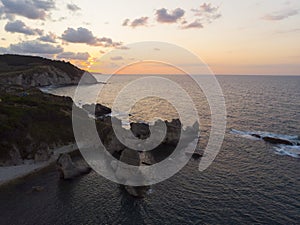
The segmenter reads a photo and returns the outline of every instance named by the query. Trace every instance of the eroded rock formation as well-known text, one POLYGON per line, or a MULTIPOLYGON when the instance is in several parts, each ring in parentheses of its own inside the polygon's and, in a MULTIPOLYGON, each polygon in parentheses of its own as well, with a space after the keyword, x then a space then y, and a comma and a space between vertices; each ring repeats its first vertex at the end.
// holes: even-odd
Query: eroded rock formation
POLYGON ((72 160, 69 154, 61 154, 56 163, 60 172, 61 178, 66 179, 72 179, 78 176, 89 173, 91 170, 92 169, 88 166, 76 165, 72 160))

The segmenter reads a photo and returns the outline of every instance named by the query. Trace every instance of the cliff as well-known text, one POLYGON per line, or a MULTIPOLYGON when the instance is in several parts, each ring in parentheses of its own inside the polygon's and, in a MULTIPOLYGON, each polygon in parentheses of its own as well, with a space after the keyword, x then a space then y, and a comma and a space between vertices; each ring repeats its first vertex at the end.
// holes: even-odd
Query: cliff
POLYGON ((5 55, 0 55, 0 84, 7 85, 19 85, 26 88, 31 87, 39 87, 53 85, 76 85, 80 80, 85 73, 85 82, 90 84, 97 83, 97 80, 90 74, 76 67, 68 62, 47 59, 39 57, 34 56, 30 56, 14 55, 7 54, 5 55))
POLYGON ((71 98, 65 97, 61 97, 45 94, 36 89, 29 89, 25 90, 20 87, 12 87, 12 86, 3 91, 0 90, 0 166, 6 166, 23 164, 24 160, 44 161, 48 160, 51 154, 51 149, 63 145, 75 142, 72 127, 72 106, 73 102, 71 98))

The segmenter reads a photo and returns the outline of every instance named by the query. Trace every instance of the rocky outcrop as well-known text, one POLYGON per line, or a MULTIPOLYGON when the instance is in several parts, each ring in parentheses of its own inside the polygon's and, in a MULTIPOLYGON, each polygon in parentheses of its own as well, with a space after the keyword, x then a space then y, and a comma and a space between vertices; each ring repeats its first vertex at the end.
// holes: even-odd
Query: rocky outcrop
POLYGON ((189 157, 191 157, 196 160, 201 158, 202 156, 203 158, 203 154, 200 152, 196 152, 196 151, 192 153, 186 152, 185 154, 189 157))
MULTIPOLYGON (((157 147, 152 150, 144 152, 140 152, 136 150, 130 149, 123 145, 117 138, 114 133, 110 119, 115 120, 114 124, 120 127, 116 129, 123 129, 121 123, 122 122, 115 118, 107 117, 104 120, 98 121, 100 124, 98 128, 98 133, 106 148, 117 160, 112 162, 111 166, 115 172, 116 178, 123 184, 129 183, 135 181, 136 177, 142 177, 143 175, 141 170, 136 170, 122 166, 121 162, 138 167, 143 166, 149 166, 166 159, 172 154, 178 143, 181 137, 186 140, 182 142, 180 147, 183 149, 190 143, 189 140, 193 140, 198 137, 199 127, 196 122, 193 126, 183 129, 179 119, 175 119, 171 121, 163 121, 159 120, 154 123, 154 125, 158 125, 158 123, 164 123, 167 129, 166 132, 165 137, 161 143, 157 147), (106 127, 103 125, 106 124, 106 127)), ((131 123, 130 126, 131 130, 135 137, 144 140, 150 137, 151 134, 150 129, 154 132, 161 132, 159 129, 157 130, 145 123, 131 123)), ((122 185, 129 194, 135 197, 145 197, 150 189, 150 186, 134 186, 122 185)), ((193 158, 198 158, 202 155, 194 153, 193 158)), ((131 132, 129 131, 124 131, 125 132, 131 132)))
POLYGON ((272 137, 263 137, 262 139, 267 142, 274 144, 279 144, 290 145, 294 145, 291 141, 284 139, 272 137))
POLYGON ((268 136, 255 133, 254 133, 250 134, 250 135, 256 138, 258 138, 264 140, 266 142, 273 144, 280 144, 293 146, 294 145, 299 145, 300 143, 296 140, 290 140, 283 138, 271 136, 268 136))
POLYGON ((149 125, 144 123, 131 123, 130 126, 131 130, 135 137, 139 138, 140 139, 146 139, 150 136, 150 132, 149 125))
POLYGON ((242 131, 234 129, 231 129, 231 133, 244 136, 250 136, 255 138, 256 139, 262 140, 268 143, 276 145, 281 145, 296 146, 300 146, 300 137, 295 135, 286 135, 268 132, 256 131, 242 131))
POLYGON ((28 56, 12 55, 1 55, 0 58, 1 67, 0 72, 0 84, 11 85, 17 85, 21 86, 25 88, 34 87, 40 87, 52 85, 60 86, 61 85, 76 85, 80 81, 82 77, 84 78, 82 82, 88 84, 97 83, 97 81, 91 74, 84 71, 80 69, 69 63, 61 61, 56 61, 43 58, 39 57, 28 56))
POLYGON ((57 160, 57 165, 60 172, 61 178, 66 179, 72 179, 78 176, 89 173, 91 170, 92 169, 88 166, 80 166, 75 164, 72 160, 69 154, 61 154, 59 158, 57 160))
MULTIPOLYGON (((141 164, 140 155, 138 151, 129 149, 126 148, 126 149, 122 151, 121 155, 119 160, 124 163, 129 164, 127 165, 140 166, 141 164)), ((127 182, 131 179, 135 179, 136 175, 136 171, 135 171, 128 169, 123 168, 120 164, 117 164, 116 169, 116 176, 122 183, 126 183, 127 182)), ((135 186, 123 185, 126 191, 131 195, 135 197, 141 198, 145 197, 147 193, 150 188, 150 186, 135 186)))
POLYGON ((111 113, 111 109, 107 107, 100 104, 92 104, 88 105, 90 104, 86 104, 81 107, 86 110, 89 114, 93 115, 97 118, 102 117, 111 113))

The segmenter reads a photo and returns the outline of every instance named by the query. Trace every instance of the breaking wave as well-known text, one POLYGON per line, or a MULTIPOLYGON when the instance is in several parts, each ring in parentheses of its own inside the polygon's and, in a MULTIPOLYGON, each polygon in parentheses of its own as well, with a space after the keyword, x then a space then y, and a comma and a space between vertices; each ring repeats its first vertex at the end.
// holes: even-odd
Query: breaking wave
POLYGON ((298 136, 296 135, 285 135, 259 131, 241 131, 233 129, 232 128, 231 133, 246 138, 253 140, 262 140, 269 143, 273 144, 272 148, 273 148, 276 154, 281 155, 289 156, 295 158, 300 158, 300 140, 298 136))

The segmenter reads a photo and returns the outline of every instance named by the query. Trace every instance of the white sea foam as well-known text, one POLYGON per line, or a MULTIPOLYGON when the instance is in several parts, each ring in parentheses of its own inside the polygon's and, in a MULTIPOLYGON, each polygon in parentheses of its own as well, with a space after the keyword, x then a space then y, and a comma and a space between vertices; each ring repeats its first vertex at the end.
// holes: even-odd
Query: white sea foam
POLYGON ((292 146, 282 145, 278 145, 280 146, 275 146, 274 149, 276 154, 280 155, 284 155, 289 156, 296 158, 300 158, 300 146, 292 146))
POLYGON ((256 139, 260 139, 253 136, 254 135, 258 135, 263 138, 264 137, 269 137, 282 139, 291 141, 295 141, 295 142, 299 141, 299 137, 296 135, 287 135, 277 134, 269 132, 255 131, 241 131, 233 129, 231 131, 232 134, 236 134, 241 136, 248 137, 248 135, 251 139, 255 138, 256 139))
POLYGON ((260 138, 255 137, 250 134, 253 134, 253 132, 243 131, 241 131, 233 129, 231 131, 232 134, 239 135, 239 136, 253 140, 260 140, 260 138))
POLYGON ((274 149, 276 154, 288 156, 296 158, 300 158, 300 145, 299 147, 300 142, 299 137, 295 135, 284 135, 267 132, 255 131, 241 131, 233 129, 231 131, 232 134, 238 135, 242 137, 254 140, 261 140, 265 137, 277 138, 282 140, 286 140, 290 142, 295 145, 290 145, 278 144, 273 146, 273 150, 274 149))

